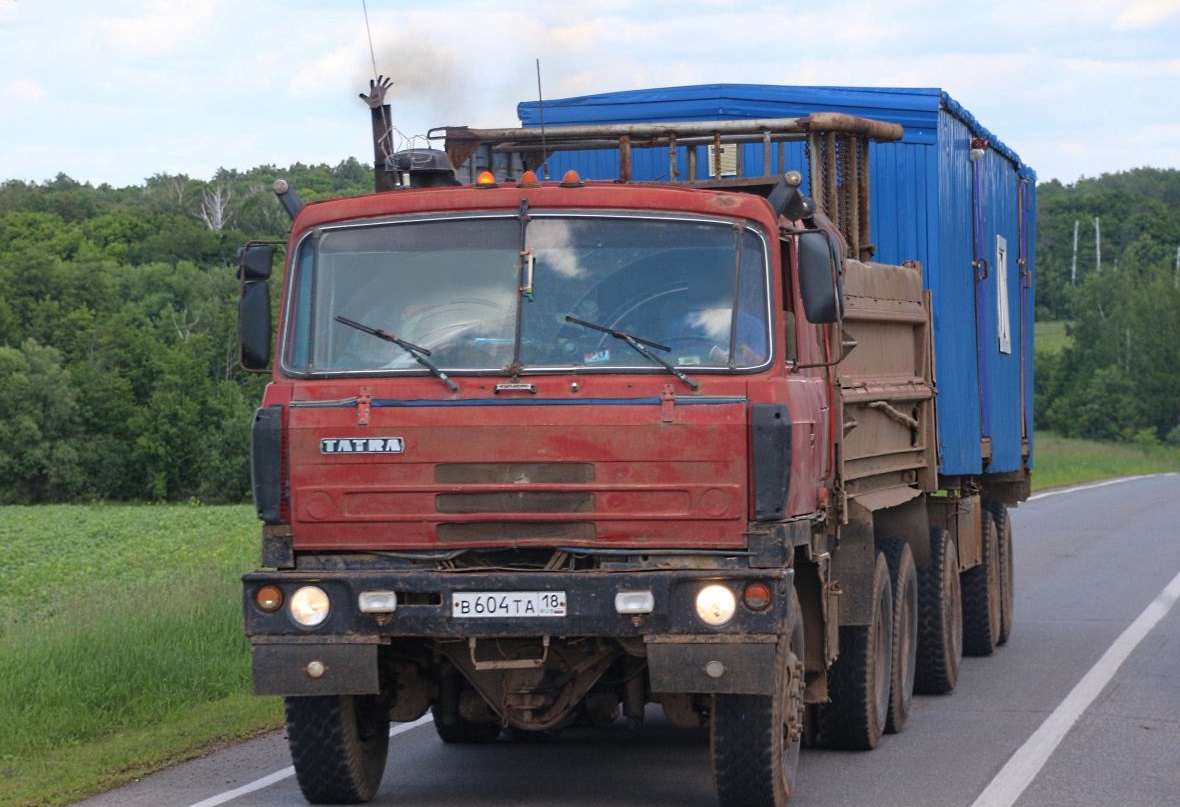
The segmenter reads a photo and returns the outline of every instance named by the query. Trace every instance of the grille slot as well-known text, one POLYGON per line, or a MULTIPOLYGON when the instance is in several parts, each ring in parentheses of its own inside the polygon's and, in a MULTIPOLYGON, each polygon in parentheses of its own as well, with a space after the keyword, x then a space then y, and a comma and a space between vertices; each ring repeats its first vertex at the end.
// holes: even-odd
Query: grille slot
POLYGON ((496 513, 572 513, 593 512, 595 508, 595 498, 593 493, 561 492, 504 491, 500 492, 466 493, 452 493, 438 494, 435 499, 437 512, 447 514, 465 514, 485 512, 496 513))
POLYGON ((435 482, 443 484, 540 484, 585 483, 594 481, 594 465, 590 463, 451 463, 436 465, 435 470, 435 482))

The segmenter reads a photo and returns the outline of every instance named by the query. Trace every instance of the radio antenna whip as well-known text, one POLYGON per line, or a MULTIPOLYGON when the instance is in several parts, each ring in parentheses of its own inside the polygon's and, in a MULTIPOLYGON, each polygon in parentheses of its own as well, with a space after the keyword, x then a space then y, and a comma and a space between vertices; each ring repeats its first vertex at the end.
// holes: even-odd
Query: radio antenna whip
POLYGON ((543 179, 547 181, 549 179, 548 164, 548 154, 546 146, 543 93, 542 94, 541 73, 539 57, 536 61, 536 69, 538 93, 538 100, 539 120, 541 132, 542 150, 542 167, 543 179))

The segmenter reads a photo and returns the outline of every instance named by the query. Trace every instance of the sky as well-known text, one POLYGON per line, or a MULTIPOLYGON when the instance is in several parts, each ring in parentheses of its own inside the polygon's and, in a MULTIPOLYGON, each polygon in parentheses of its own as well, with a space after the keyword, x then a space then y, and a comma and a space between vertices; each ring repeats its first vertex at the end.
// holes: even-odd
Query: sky
POLYGON ((806 3, 735 0, 543 0, 506 2, 449 0, 0 0, 0 179, 45 182, 63 173, 78 181, 124 187, 163 173, 211 181, 218 170, 372 160, 368 109, 357 97, 375 73, 393 78, 390 101, 397 146, 420 145, 431 126, 516 126, 516 103, 538 96, 537 61, 546 100, 609 91, 705 83, 922 87, 943 88, 1034 169, 1041 181, 1079 179, 1141 167, 1180 168, 1180 0, 812 0, 806 3))

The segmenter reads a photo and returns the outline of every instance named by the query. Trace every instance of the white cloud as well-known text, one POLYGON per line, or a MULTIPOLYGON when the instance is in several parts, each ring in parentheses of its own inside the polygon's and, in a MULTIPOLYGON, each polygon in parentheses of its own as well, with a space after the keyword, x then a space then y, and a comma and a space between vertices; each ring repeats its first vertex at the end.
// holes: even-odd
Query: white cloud
POLYGON ((27 102, 33 102, 41 100, 44 94, 44 90, 40 82, 28 79, 12 79, 0 81, 0 100, 6 103, 22 101, 27 102))
POLYGON ((120 4, 93 6, 91 13, 98 17, 96 27, 104 46, 117 49, 125 56, 161 56, 176 52, 182 52, 202 45, 207 35, 214 27, 219 15, 225 12, 221 3, 214 0, 150 0, 142 0, 133 4, 135 10, 130 15, 100 16, 112 8, 119 9, 120 4))
POLYGON ((1121 8, 1115 21, 1115 30, 1139 30, 1153 28, 1169 20, 1180 17, 1180 0, 1138 0, 1134 2, 1120 3, 1121 8))

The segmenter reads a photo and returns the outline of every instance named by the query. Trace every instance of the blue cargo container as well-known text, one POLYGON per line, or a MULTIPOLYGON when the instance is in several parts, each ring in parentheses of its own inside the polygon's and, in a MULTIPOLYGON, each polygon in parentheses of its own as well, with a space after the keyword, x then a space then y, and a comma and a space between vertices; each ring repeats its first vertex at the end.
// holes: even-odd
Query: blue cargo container
MULTIPOLYGON (((794 117, 822 111, 838 112, 902 124, 905 132, 902 142, 870 144, 871 226, 876 260, 889 263, 919 260, 933 300, 940 470, 943 475, 1021 475, 1032 465, 1033 343, 1035 173, 943 90, 931 88, 912 89, 715 84, 618 92, 561 99, 519 103, 518 113, 523 126, 559 125, 794 117)), ((618 175, 618 152, 588 151, 556 153, 548 162, 552 176, 574 167, 587 179, 615 179, 618 175)), ((774 153, 769 166, 764 165, 761 144, 742 147, 742 175, 769 174, 807 166, 802 144, 789 144, 781 159, 774 153)), ((636 181, 669 179, 666 149, 633 152, 632 172, 636 181)), ((703 147, 697 165, 710 166, 703 147)))

